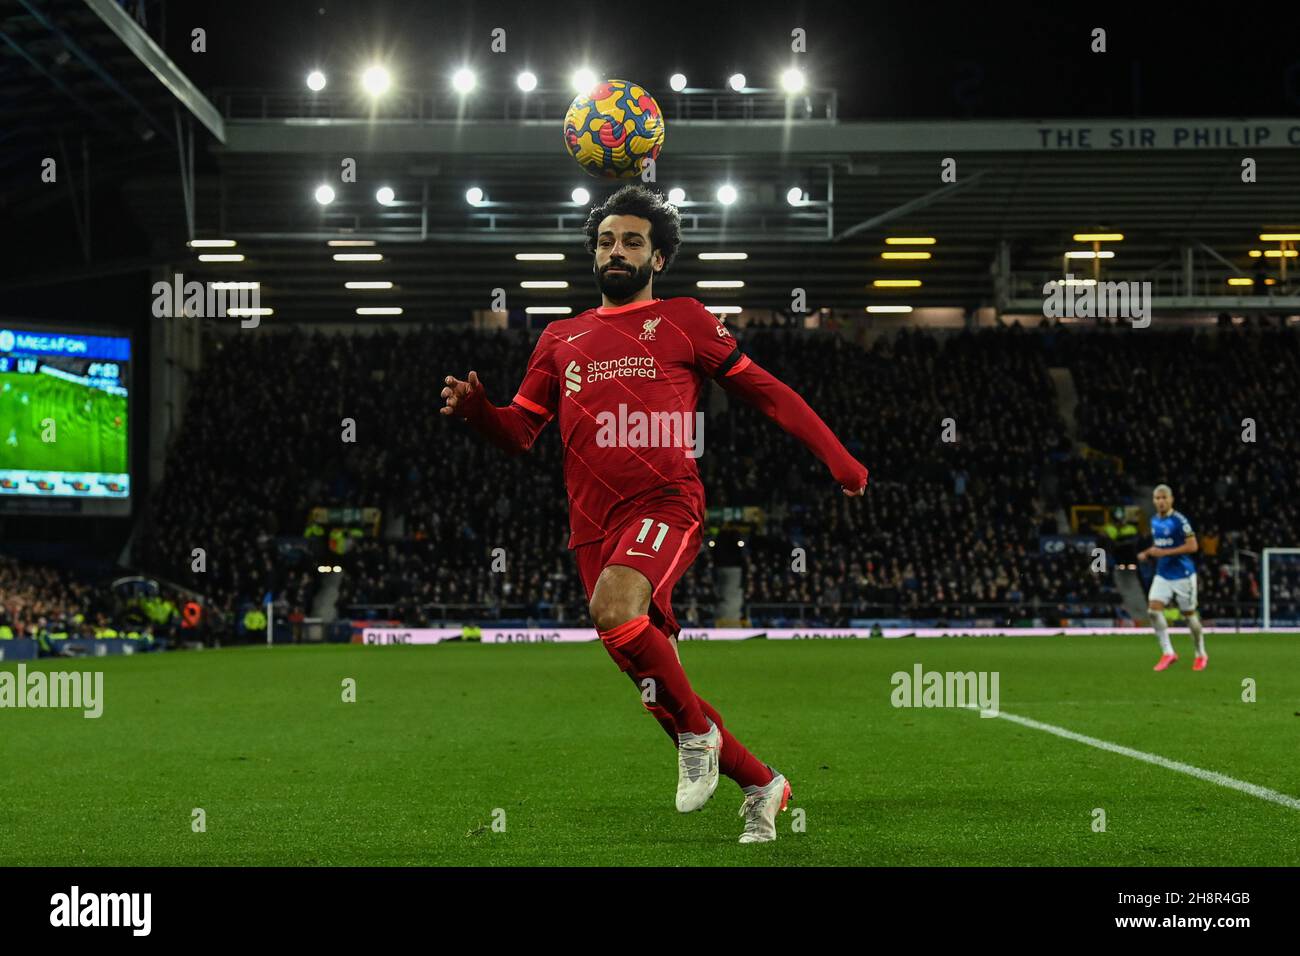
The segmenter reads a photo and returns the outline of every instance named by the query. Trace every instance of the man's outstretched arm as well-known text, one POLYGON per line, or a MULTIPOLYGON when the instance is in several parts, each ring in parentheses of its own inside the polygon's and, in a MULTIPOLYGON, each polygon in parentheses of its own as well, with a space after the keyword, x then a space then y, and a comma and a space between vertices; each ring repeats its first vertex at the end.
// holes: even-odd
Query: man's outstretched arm
POLYGON ((489 401, 475 371, 471 371, 466 382, 447 375, 442 395, 447 404, 440 410, 442 414, 460 416, 508 454, 518 454, 530 449, 538 435, 553 416, 547 409, 518 394, 509 406, 497 407, 489 401))
POLYGON ((799 394, 744 355, 740 355, 734 366, 716 379, 728 392, 742 398, 757 408, 784 430, 798 439, 827 467, 846 495, 855 496, 863 494, 868 480, 868 469, 851 455, 825 423, 799 394))

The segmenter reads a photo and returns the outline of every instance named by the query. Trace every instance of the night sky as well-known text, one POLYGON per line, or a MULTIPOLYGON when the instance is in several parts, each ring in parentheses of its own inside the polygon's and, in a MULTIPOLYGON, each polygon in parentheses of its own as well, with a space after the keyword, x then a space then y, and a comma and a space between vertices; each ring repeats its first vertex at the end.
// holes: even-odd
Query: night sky
POLYGON ((1300 114, 1300 13, 1293 4, 1203 8, 1204 14, 1156 3, 1120 5, 1099 13, 1078 4, 811 3, 599 3, 498 2, 471 4, 345 0, 170 0, 164 12, 167 53, 204 89, 235 86, 300 90, 307 70, 318 64, 335 80, 375 54, 386 54, 406 85, 433 87, 464 61, 476 69, 486 87, 510 87, 515 73, 527 66, 552 86, 585 58, 602 73, 635 79, 655 90, 677 69, 687 74, 692 86, 722 87, 731 71, 745 71, 751 86, 773 86, 777 72, 796 58, 790 51, 790 30, 797 25, 807 30, 808 53, 797 59, 816 83, 839 89, 841 118, 868 119, 1214 116, 1288 116, 1300 114), (208 30, 208 53, 190 53, 187 33, 195 25, 208 30), (507 53, 489 53, 490 30, 507 29, 507 53), (1090 52, 1092 28, 1107 29, 1107 53, 1090 52))

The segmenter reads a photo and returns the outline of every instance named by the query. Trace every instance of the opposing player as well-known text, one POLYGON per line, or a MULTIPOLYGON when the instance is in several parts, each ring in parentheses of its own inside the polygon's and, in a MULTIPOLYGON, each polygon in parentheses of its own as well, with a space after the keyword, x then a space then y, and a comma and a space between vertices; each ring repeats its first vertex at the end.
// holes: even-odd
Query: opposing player
POLYGON ((743 354, 726 326, 693 298, 654 299, 652 282, 670 266, 681 242, 678 210, 644 186, 625 186, 589 215, 584 231, 603 305, 572 318, 553 321, 543 331, 516 394, 508 407, 493 406, 474 370, 463 381, 447 375, 442 414, 462 417, 501 448, 515 453, 529 449, 545 425, 556 418, 562 439, 571 531, 568 547, 574 551, 595 627, 608 654, 639 688, 646 706, 678 747, 677 810, 687 812, 701 808, 714 793, 720 771, 743 789, 744 844, 776 839, 775 818, 787 805, 792 790, 785 777, 754 757, 724 725, 721 715, 692 689, 676 649, 678 626, 671 604, 671 590, 700 551, 706 502, 695 459, 702 448, 695 409, 707 378, 752 404, 808 447, 828 468, 846 496, 864 494, 868 469, 853 458, 802 398, 743 354))
POLYGON ((1203 631, 1197 610, 1197 582, 1195 566, 1190 556, 1198 551, 1197 540, 1189 520, 1173 508, 1173 493, 1168 485, 1160 484, 1153 490, 1153 503, 1157 515, 1151 519, 1153 546, 1138 554, 1138 560, 1157 559, 1156 574, 1149 591, 1150 618, 1161 649, 1161 657, 1153 669, 1161 672, 1178 660, 1172 645, 1163 611, 1172 597, 1187 620, 1193 638, 1195 654, 1192 670, 1201 672, 1208 664, 1203 631))

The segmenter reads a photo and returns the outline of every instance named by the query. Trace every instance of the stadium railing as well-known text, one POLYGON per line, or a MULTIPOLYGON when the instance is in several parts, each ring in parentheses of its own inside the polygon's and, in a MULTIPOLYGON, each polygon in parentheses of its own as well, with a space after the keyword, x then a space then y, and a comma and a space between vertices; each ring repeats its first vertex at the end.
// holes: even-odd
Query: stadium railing
MULTIPOLYGON (((212 98, 226 119, 245 121, 277 121, 294 118, 420 122, 479 120, 550 120, 564 115, 574 96, 571 90, 538 88, 526 94, 514 89, 497 95, 467 98, 454 93, 407 89, 391 91, 378 101, 346 91, 330 90, 313 93, 309 91, 224 88, 216 91, 212 98)), ((688 88, 680 92, 662 90, 655 93, 659 106, 668 120, 779 120, 834 121, 837 117, 837 95, 834 89, 819 88, 792 95, 780 90, 748 88, 741 93, 725 90, 688 88)))

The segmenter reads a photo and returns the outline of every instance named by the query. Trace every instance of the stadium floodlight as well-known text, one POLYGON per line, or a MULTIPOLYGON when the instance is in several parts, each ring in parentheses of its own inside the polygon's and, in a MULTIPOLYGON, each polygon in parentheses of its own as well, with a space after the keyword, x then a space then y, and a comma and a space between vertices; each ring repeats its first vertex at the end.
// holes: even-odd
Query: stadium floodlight
POLYGON ((463 67, 456 70, 452 77, 452 84, 455 91, 461 94, 466 94, 472 91, 476 85, 476 78, 473 72, 467 68, 463 67))
POLYGON ((925 251, 888 251, 880 253, 883 260, 928 260, 932 258, 932 253, 925 251))
POLYGON ((1254 283, 1254 279, 1247 277, 1229 277, 1227 280, 1227 284, 1231 286, 1252 286, 1254 283))
POLYGON ((379 253, 337 253, 332 256, 334 261, 343 262, 366 262, 383 261, 383 255, 379 253))
POLYGON ((351 290, 387 290, 393 288, 394 283, 390 281, 350 281, 345 283, 345 288, 351 290))
POLYGON ((395 199, 395 191, 390 187, 384 186, 376 191, 376 199, 378 203, 386 206, 392 204, 395 199))
POLYGON ((668 193, 668 203, 675 205, 679 205, 686 201, 686 192, 680 187, 672 187, 668 193))
POLYGON ((934 245, 938 241, 933 237, 887 237, 884 242, 888 245, 934 245))
POLYGON ((249 281, 245 282, 214 282, 210 283, 210 287, 215 290, 227 290, 231 291, 260 289, 260 282, 254 281, 249 281))
POLYGON ((703 261, 739 261, 748 259, 748 254, 744 252, 703 252, 698 254, 698 258, 703 261))
POLYGON ((520 288, 531 289, 565 289, 569 287, 569 283, 564 280, 524 280, 520 282, 520 288))
POLYGON ((1300 233, 1266 233, 1258 235, 1259 240, 1264 242, 1275 241, 1300 241, 1300 233))
POLYGON ((546 253, 516 253, 515 256, 516 261, 565 261, 565 253, 548 252, 546 253))
POLYGON ((467 203, 474 205, 478 205, 484 201, 485 197, 484 191, 479 186, 472 186, 466 191, 465 196, 467 203))
POLYGON ((269 316, 273 314, 273 309, 266 307, 237 307, 231 307, 226 310, 228 316, 233 317, 240 317, 269 316))
POLYGON ((309 89, 314 92, 318 92, 324 89, 327 82, 324 73, 318 70, 313 70, 307 77, 306 82, 309 89))
POLYGON ((781 75, 781 84, 783 89, 790 94, 795 94, 803 92, 806 87, 806 80, 802 71, 796 68, 787 68, 781 75))
POLYGON ((737 191, 733 185, 729 184, 724 184, 718 188, 716 195, 717 201, 724 205, 730 205, 736 202, 738 195, 737 191))
POLYGON ((676 92, 680 92, 685 89, 687 83, 687 79, 685 75, 681 73, 674 73, 670 78, 670 88, 676 92))
POLYGON ((590 199, 590 194, 587 189, 581 187, 577 187, 572 190, 571 199, 574 204, 581 205, 585 205, 589 203, 590 199))
POLYGON ((1070 277, 1061 279, 1055 280, 1055 284, 1065 286, 1082 286, 1095 285, 1098 281, 1093 278, 1076 278, 1070 277))
POLYGON ((1269 258, 1291 258, 1300 256, 1300 251, 1292 249, 1271 249, 1269 250, 1251 250, 1249 254, 1252 258, 1258 258, 1262 256, 1269 258))
POLYGON ((746 545, 743 539, 738 539, 737 542, 737 546, 738 548, 742 548, 746 545))
POLYGON ((332 203, 335 198, 335 190, 328 184, 320 184, 315 191, 314 196, 317 203, 323 206, 332 203))
POLYGON ((1077 242, 1093 242, 1116 241, 1122 241, 1124 237, 1123 233, 1102 233, 1081 233, 1073 235, 1073 240, 1077 242))
POLYGON ((1105 259, 1114 258, 1115 254, 1113 251, 1070 250, 1065 253, 1065 258, 1070 259, 1105 259))
POLYGON ((744 90, 746 86, 746 78, 744 74, 739 72, 729 76, 728 85, 733 91, 740 92, 744 90))
POLYGON ((343 571, 342 570, 341 566, 335 565, 332 569, 334 573, 340 573, 343 571))
POLYGON ((568 314, 572 311, 571 307, 561 306, 531 306, 525 308, 525 314, 568 314))
POLYGON ((335 240, 328 240, 327 245, 331 247, 372 247, 376 245, 376 240, 356 239, 339 239, 335 240))
POLYGON ((731 289, 744 287, 744 282, 741 280, 697 280, 697 287, 703 289, 731 289))
POLYGON ((235 240, 219 239, 196 239, 186 242, 190 248, 227 248, 236 246, 237 242, 235 240))
POLYGON ((873 305, 866 307, 866 312, 874 314, 907 314, 913 312, 913 307, 906 305, 873 305))
POLYGON ((358 315, 399 315, 403 314, 403 308, 399 307, 359 307, 354 311, 358 315))
POLYGON ((362 73, 362 85, 365 92, 372 96, 377 97, 382 95, 390 89, 392 80, 389 71, 381 65, 376 64, 369 67, 362 73))
POLYGON ((589 67, 584 66, 577 69, 571 74, 571 83, 574 93, 581 94, 588 92, 597 82, 597 77, 595 71, 589 67))
POLYGON ((804 194, 802 188, 795 186, 789 189, 786 195, 787 202, 792 206, 801 204, 804 200, 804 194))
POLYGON ((878 279, 873 281, 873 286, 877 288, 915 288, 922 286, 922 281, 918 279, 878 279))
POLYGON ((739 314, 744 308, 738 305, 709 305, 705 306, 706 310, 712 313, 725 315, 732 314, 739 314))
POLYGON ((538 82, 536 75, 530 71, 523 71, 517 75, 516 80, 517 87, 524 92, 530 92, 536 89, 538 82))
POLYGON ((200 262, 244 262, 246 257, 242 254, 201 254, 197 257, 200 262))

